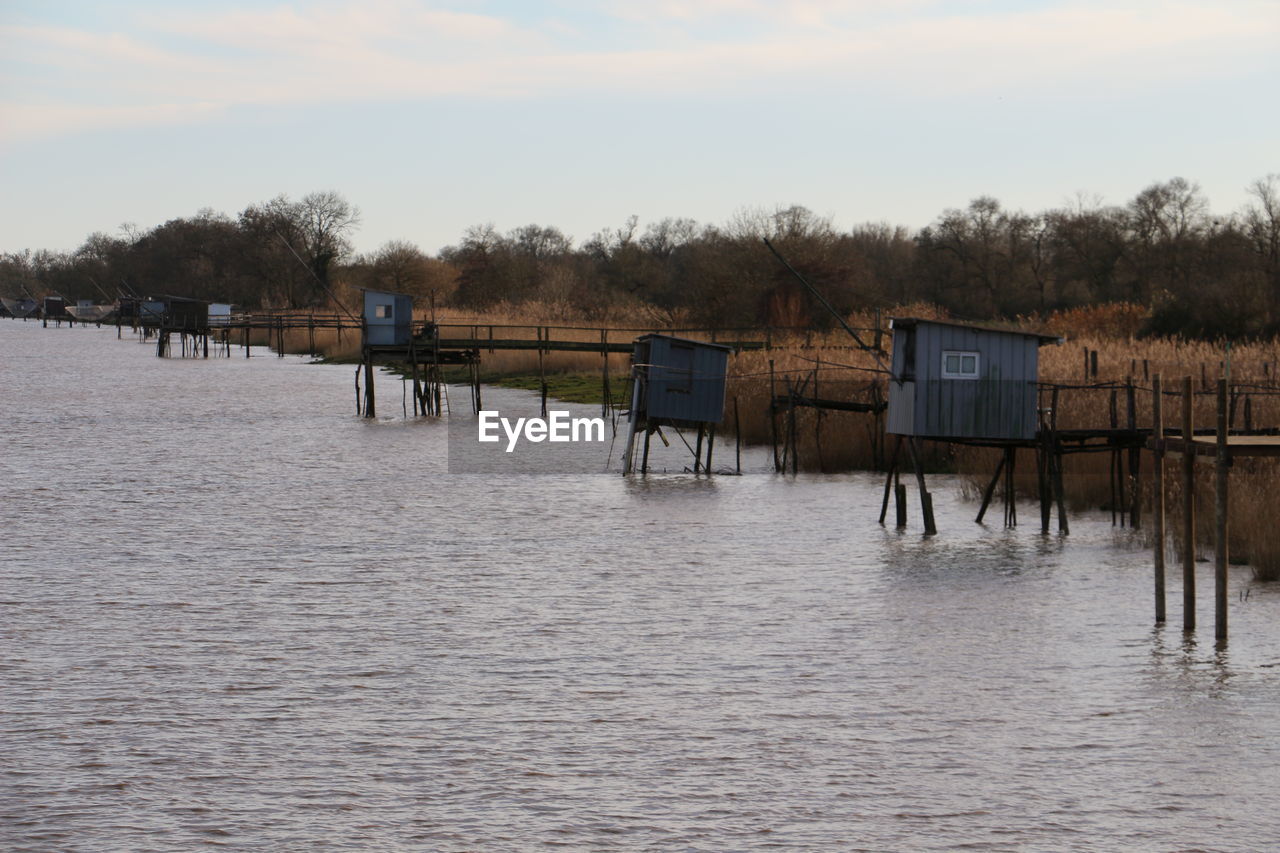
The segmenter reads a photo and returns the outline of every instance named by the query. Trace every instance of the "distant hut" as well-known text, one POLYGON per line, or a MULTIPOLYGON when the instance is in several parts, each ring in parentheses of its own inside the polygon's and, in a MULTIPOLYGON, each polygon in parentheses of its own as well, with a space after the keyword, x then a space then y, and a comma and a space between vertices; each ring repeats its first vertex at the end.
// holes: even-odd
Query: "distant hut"
POLYGON ((164 302, 164 315, 163 326, 169 330, 197 333, 207 333, 209 326, 209 303, 199 300, 176 297, 167 297, 164 302))
MULTIPOLYGON (((731 348, 723 345, 659 334, 648 334, 636 339, 633 355, 633 395, 624 471, 630 472, 636 431, 642 431, 645 436, 645 459, 640 466, 643 471, 647 464, 648 439, 652 432, 664 425, 680 428, 697 428, 698 444, 695 450, 695 471, 702 467, 701 451, 704 432, 710 426, 714 437, 714 426, 723 421, 727 362, 731 348)), ((707 464, 709 468, 711 451, 708 443, 707 464)))
POLYGON ((889 390, 887 432, 903 436, 943 439, 1031 440, 1038 430, 1037 406, 1038 352, 1040 345, 1062 342, 1057 336, 967 324, 910 318, 893 318, 892 379, 889 390))
POLYGON ((209 303, 208 308, 208 321, 210 326, 226 326, 230 324, 233 307, 231 303, 209 303))
POLYGON ((365 346, 407 346, 412 338, 412 325, 413 297, 393 292, 373 290, 364 290, 364 308, 363 317, 365 328, 365 346))
POLYGON ((51 320, 58 324, 65 320, 70 320, 71 318, 67 311, 67 302, 63 297, 54 295, 44 297, 42 309, 42 315, 45 325, 51 320))

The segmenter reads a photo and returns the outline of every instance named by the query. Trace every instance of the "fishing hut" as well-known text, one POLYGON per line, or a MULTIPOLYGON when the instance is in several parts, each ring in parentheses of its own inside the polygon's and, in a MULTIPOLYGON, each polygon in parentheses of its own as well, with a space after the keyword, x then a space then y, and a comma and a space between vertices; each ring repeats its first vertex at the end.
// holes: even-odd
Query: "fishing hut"
POLYGON ((891 486, 896 499, 898 525, 905 526, 905 487, 900 483, 898 466, 902 447, 906 446, 917 477, 926 533, 936 533, 930 496, 925 483, 921 459, 921 441, 926 440, 1001 448, 1005 452, 988 488, 977 520, 981 521, 1001 473, 1005 478, 1006 525, 1017 524, 1013 501, 1013 473, 1018 447, 1036 448, 1041 437, 1038 404, 1038 352, 1041 345, 1062 343, 1056 336, 970 324, 912 318, 892 318, 893 342, 886 431, 895 438, 880 519, 884 522, 891 486))
POLYGON ((54 321, 56 326, 60 326, 61 322, 65 320, 70 322, 71 316, 67 311, 67 302, 63 297, 54 295, 44 297, 42 308, 42 318, 43 324, 46 328, 50 321, 54 321))
POLYGON ((358 408, 365 417, 374 418, 376 413, 374 363, 407 365, 410 371, 414 415, 439 415, 442 411, 442 393, 443 379, 439 369, 441 364, 465 364, 470 366, 472 374, 473 406, 479 411, 478 357, 474 350, 442 349, 435 323, 424 323, 415 328, 413 319, 414 299, 409 295, 388 291, 365 289, 363 293, 362 332, 362 360, 364 377, 363 406, 358 392, 357 397, 358 408))
POLYGON ((624 473, 632 472, 636 433, 643 432, 643 450, 640 472, 647 472, 650 438, 656 432, 665 443, 660 427, 697 429, 696 447, 692 448, 695 473, 710 471, 716 424, 723 422, 727 363, 731 347, 720 344, 693 340, 660 334, 646 334, 637 339, 634 344, 632 373, 633 385, 627 444, 624 460, 624 473), (702 449, 709 432, 704 459, 702 449))
POLYGON ((233 308, 232 304, 228 303, 209 303, 208 308, 208 321, 210 326, 214 326, 225 327, 230 325, 233 308))
POLYGON ((187 355, 209 357, 209 303, 200 300, 171 296, 145 298, 139 303, 137 321, 144 330, 154 330, 157 337, 157 356, 163 357, 171 355, 171 339, 174 332, 180 336, 182 356, 187 355))

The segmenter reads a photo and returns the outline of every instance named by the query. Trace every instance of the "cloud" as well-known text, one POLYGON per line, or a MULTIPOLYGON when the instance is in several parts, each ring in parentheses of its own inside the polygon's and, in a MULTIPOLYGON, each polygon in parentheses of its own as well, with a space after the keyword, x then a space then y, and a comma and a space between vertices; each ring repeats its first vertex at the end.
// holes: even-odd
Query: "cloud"
POLYGON ((0 28, 0 98, 10 101, 0 133, 11 139, 62 134, 90 128, 209 120, 236 106, 444 97, 531 97, 589 92, 660 94, 733 91, 756 85, 825 86, 911 98, 988 92, 1053 94, 1165 85, 1191 78, 1276 69, 1272 47, 1280 36, 1280 17, 1271 3, 1055 2, 1013 12, 983 3, 869 0, 672 0, 605 7, 611 11, 576 14, 559 4, 560 15, 526 22, 403 0, 220 10, 202 14, 162 9, 125 23, 121 32, 38 26, 0 28))

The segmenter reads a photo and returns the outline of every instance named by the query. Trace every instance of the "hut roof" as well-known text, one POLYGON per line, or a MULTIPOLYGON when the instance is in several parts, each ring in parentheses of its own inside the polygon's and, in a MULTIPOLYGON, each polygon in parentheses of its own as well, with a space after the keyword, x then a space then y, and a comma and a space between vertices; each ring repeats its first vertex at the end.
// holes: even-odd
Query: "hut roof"
POLYGON ((1064 340, 1061 336, 1023 330, 1022 329, 964 322, 907 317, 901 318, 891 318, 891 328, 912 328, 920 324, 929 324, 959 328, 982 332, 1010 334, 1036 338, 1040 345, 1049 344, 1061 344, 1064 340))

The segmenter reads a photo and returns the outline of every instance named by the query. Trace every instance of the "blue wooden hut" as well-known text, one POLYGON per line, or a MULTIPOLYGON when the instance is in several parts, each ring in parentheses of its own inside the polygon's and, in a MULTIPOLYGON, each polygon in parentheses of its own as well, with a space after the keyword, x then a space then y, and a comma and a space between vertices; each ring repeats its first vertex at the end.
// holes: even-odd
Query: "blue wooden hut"
POLYGON ((893 348, 886 431, 896 435, 943 439, 1033 440, 1038 430, 1037 406, 1038 348, 1047 343, 1062 343, 1058 337, 1009 329, 913 318, 892 318, 893 348))
POLYGON ((693 427, 703 424, 719 423, 723 420, 727 361, 731 348, 723 345, 658 334, 649 334, 636 339, 633 356, 636 372, 638 396, 633 416, 652 422, 693 427))
POLYGON ((633 353, 633 387, 627 446, 624 458, 624 474, 632 471, 634 442, 637 431, 644 434, 644 450, 640 471, 647 471, 650 435, 664 425, 679 429, 696 427, 698 435, 694 455, 694 472, 709 472, 716 425, 723 421, 727 362, 731 348, 723 345, 655 333, 642 336, 635 341, 633 353), (704 462, 702 457, 704 434, 709 426, 711 433, 704 462))
POLYGON ((412 338, 413 297, 407 295, 388 291, 363 290, 364 302, 363 317, 366 331, 365 346, 407 346, 412 338))

